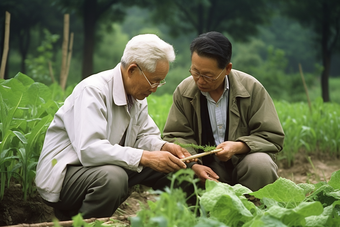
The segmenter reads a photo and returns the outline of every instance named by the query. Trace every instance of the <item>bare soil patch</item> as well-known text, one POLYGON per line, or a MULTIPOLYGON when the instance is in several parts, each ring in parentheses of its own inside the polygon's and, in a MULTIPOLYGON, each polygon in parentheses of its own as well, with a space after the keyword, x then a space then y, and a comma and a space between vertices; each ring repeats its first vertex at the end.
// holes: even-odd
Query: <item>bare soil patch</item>
MULTIPOLYGON (((44 204, 38 194, 29 198, 26 202, 23 199, 21 186, 12 184, 10 188, 6 189, 4 199, 0 203, 0 226, 16 225, 25 223, 26 224, 49 222, 52 222, 55 217, 52 208, 44 204)), ((288 166, 286 161, 278 161, 279 170, 278 172, 279 176, 289 179, 296 183, 316 183, 322 181, 329 180, 332 173, 340 169, 340 161, 339 157, 331 157, 324 154, 313 155, 309 155, 302 152, 296 156, 294 163, 290 166, 288 166)), ((141 204, 147 204, 147 200, 155 200, 154 196, 149 193, 145 188, 142 187, 134 190, 131 195, 118 209, 113 216, 113 218, 128 226, 129 222, 128 217, 134 216, 141 208, 141 204)))

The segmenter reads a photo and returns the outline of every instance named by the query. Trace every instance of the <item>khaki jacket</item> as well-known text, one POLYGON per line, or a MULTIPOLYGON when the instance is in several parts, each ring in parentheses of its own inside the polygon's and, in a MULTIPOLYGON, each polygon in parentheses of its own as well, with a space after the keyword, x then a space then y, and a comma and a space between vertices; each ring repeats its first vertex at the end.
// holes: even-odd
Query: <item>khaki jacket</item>
POLYGON ((119 166, 135 171, 141 172, 140 160, 144 150, 154 151, 159 150, 164 143, 160 137, 160 131, 154 122, 148 114, 147 105, 147 100, 135 100, 130 112, 128 110, 126 97, 119 63, 114 69, 108 70, 89 77, 78 84, 71 95, 65 100, 64 104, 57 112, 47 131, 42 151, 38 162, 35 181, 38 191, 42 198, 50 202, 58 202, 67 165, 82 165, 87 167, 111 164, 119 166), (124 146, 119 145, 126 128, 127 132, 124 146))
MULTIPOLYGON (((284 133, 277 114, 275 107, 271 98, 263 86, 253 77, 240 71, 232 70, 228 76, 230 86, 229 101, 229 141, 241 141, 247 144, 251 152, 262 152, 275 154, 283 149, 284 133)), ((201 137, 202 132, 200 106, 200 92, 191 76, 182 81, 176 89, 173 95, 173 102, 164 129, 163 134, 164 140, 174 142, 176 141, 183 144, 196 144, 201 145, 202 138, 201 137)), ((194 155, 197 151, 193 149, 187 148, 190 153, 194 155)))

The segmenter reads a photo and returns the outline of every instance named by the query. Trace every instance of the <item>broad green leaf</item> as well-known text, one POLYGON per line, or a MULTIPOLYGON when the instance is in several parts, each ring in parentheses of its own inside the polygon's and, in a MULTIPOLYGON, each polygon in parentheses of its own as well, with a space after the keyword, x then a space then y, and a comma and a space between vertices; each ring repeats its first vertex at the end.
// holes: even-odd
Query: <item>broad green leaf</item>
POLYGON ((305 199, 304 189, 298 186, 293 182, 287 179, 281 177, 273 183, 265 186, 257 191, 249 194, 254 196, 257 198, 261 199, 265 197, 273 199, 277 201, 277 202, 290 203, 295 203, 296 205, 305 199))
POLYGON ((340 190, 334 190, 336 191, 328 192, 327 191, 326 195, 334 198, 337 200, 340 200, 340 190))
POLYGON ((29 77, 28 76, 24 74, 19 72, 14 78, 22 83, 23 85, 27 87, 33 83, 34 83, 34 80, 29 77))
MULTIPOLYGON (((310 195, 306 198, 309 201, 318 201, 325 205, 323 206, 328 206, 332 204, 335 200, 337 200, 334 196, 329 194, 330 193, 335 191, 333 187, 327 184, 316 184, 318 188, 310 195)), ((336 197, 336 194, 335 195, 336 197)))
POLYGON ((323 207, 321 203, 317 201, 315 202, 301 202, 298 206, 293 209, 294 211, 295 212, 305 217, 322 214, 323 210, 323 207))
POLYGON ((17 80, 13 78, 12 79, 6 80, 6 82, 1 85, 2 89, 0 91, 2 93, 4 101, 8 106, 10 108, 14 106, 17 106, 19 101, 20 106, 22 106, 26 105, 25 104, 22 100, 23 93, 28 89, 22 84, 22 83, 17 80))
POLYGON ((217 186, 218 183, 214 181, 210 180, 206 180, 205 184, 205 188, 207 192, 210 191, 217 186))
MULTIPOLYGON (((211 217, 215 218, 227 225, 235 226, 239 224, 245 223, 253 218, 253 214, 248 210, 244 203, 252 203, 248 201, 247 202, 244 196, 242 196, 243 200, 237 196, 233 188, 227 184, 219 182, 211 190, 203 194, 201 198, 201 204, 206 211, 210 212, 211 217)), ((210 187, 212 186, 209 181, 210 187)), ((248 206, 251 207, 251 205, 248 206)))
POLYGON ((237 196, 243 196, 241 195, 252 193, 252 191, 248 188, 240 184, 237 184, 233 186, 232 187, 234 191, 237 196))
POLYGON ((216 220, 209 218, 205 218, 201 217, 203 218, 199 218, 198 223, 193 227, 227 227, 227 226, 220 222, 216 220))
POLYGON ((325 207, 322 214, 318 215, 311 216, 306 218, 306 226, 309 227, 332 226, 338 226, 338 225, 340 222, 340 214, 337 212, 337 208, 335 207, 340 207, 340 201, 335 201, 332 205, 325 207))
POLYGON ((315 190, 315 186, 313 184, 305 183, 301 183, 297 185, 304 190, 304 194, 306 195, 310 193, 315 190))
POLYGON ((45 85, 41 83, 36 82, 32 84, 31 84, 26 93, 25 94, 30 100, 30 104, 32 104, 35 106, 40 104, 46 102, 42 102, 40 98, 41 98, 46 101, 52 99, 51 98, 51 92, 49 88, 45 85))
POLYGON ((297 207, 293 209, 289 209, 277 206, 270 207, 265 213, 271 215, 285 224, 289 226, 304 226, 306 222, 305 219, 306 217, 314 215, 318 215, 322 213, 323 209, 322 205, 318 202, 311 202, 309 203, 305 202, 301 202, 297 207))
POLYGON ((331 186, 335 189, 339 189, 340 191, 340 170, 337 171, 332 173, 331 177, 328 183, 331 186))
POLYGON ((287 225, 286 225, 279 220, 269 215, 262 215, 264 216, 260 216, 254 220, 252 220, 248 222, 244 225, 241 227, 287 227, 287 225))

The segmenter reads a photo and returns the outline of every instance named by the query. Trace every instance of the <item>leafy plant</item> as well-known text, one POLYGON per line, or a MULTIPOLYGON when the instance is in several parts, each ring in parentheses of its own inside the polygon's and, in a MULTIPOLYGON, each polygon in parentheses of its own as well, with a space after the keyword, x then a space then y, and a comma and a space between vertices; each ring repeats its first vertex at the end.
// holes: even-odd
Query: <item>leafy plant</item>
POLYGON ((4 188, 9 186, 10 181, 13 175, 23 186, 24 199, 26 200, 28 194, 32 193, 34 189, 35 168, 42 146, 44 137, 46 130, 52 119, 52 117, 58 109, 59 105, 51 99, 51 91, 46 85, 36 82, 24 74, 18 73, 14 78, 7 80, 1 81, 0 86, 0 105, 1 109, 0 118, 0 134, 1 138, 0 149, 0 155, 1 159, 0 164, 1 177, 0 186, 0 199, 2 199, 4 194, 4 188))
MULTIPOLYGON (((340 170, 333 173, 329 183, 321 182, 317 184, 297 184, 287 179, 281 178, 259 190, 254 192, 239 184, 232 186, 219 182, 206 180, 206 190, 196 194, 199 199, 200 218, 196 216, 196 210, 191 209, 185 204, 186 199, 180 189, 171 188, 159 194, 159 199, 155 202, 148 202, 150 209, 144 208, 137 213, 137 217, 132 217, 131 222, 132 226, 136 227, 143 226, 192 226, 196 227, 209 226, 243 226, 247 227, 274 226, 306 226, 310 227, 323 226, 336 226, 340 220, 340 170), (257 206, 251 201, 247 197, 252 196, 260 200, 261 204, 257 206)), ((188 176, 193 177, 190 173, 188 176)))

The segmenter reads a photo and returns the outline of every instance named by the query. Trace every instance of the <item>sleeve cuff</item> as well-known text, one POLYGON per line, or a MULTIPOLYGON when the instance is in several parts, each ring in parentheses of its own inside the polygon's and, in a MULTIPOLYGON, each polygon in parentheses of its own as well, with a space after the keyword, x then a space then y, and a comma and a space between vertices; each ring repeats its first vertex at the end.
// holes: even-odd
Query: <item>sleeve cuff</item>
POLYGON ((188 169, 189 167, 191 169, 194 164, 198 164, 198 162, 191 162, 189 163, 185 163, 188 169))

